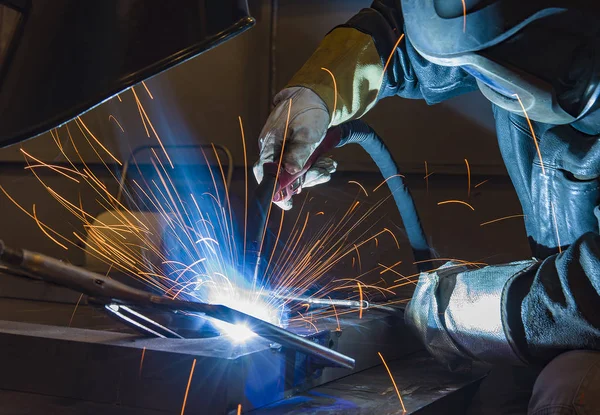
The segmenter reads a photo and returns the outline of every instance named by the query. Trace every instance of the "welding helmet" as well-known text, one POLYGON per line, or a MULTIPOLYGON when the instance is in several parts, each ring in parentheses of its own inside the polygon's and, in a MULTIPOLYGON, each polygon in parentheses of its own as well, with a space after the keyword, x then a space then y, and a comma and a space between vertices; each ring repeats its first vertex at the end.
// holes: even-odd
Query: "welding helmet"
POLYGON ((216 46, 251 27, 255 22, 250 16, 246 0, 0 0, 0 147, 21 141, 44 132, 68 121, 127 88, 216 46))
POLYGON ((599 96, 600 92, 600 1, 596 0, 402 0, 402 10, 405 21, 407 37, 418 52, 431 62, 446 66, 459 66, 475 77, 482 93, 495 104, 509 111, 522 114, 521 102, 531 120, 554 124, 571 124, 593 135, 600 126, 599 96))

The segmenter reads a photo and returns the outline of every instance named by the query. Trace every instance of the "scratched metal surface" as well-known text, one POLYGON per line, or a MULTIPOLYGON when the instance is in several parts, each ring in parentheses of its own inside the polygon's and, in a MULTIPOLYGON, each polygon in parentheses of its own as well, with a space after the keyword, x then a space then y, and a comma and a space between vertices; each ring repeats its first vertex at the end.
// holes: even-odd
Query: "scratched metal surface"
MULTIPOLYGON (((285 415, 308 414, 322 415, 345 414, 374 414, 381 415, 404 414, 388 374, 383 365, 330 383, 262 409, 250 412, 254 415, 285 415)), ((461 414, 482 373, 477 371, 469 375, 450 374, 430 358, 421 354, 405 359, 388 362, 391 371, 399 389, 408 414, 423 415, 461 414)), ((50 414, 73 415, 79 414, 98 415, 179 415, 181 411, 165 411, 135 408, 125 405, 104 404, 86 401, 5 390, 0 389, 0 415, 50 414)), ((204 412, 185 411, 186 414, 200 414, 204 412)))
MULTIPOLYGON (((381 365, 374 368, 337 380, 261 409, 251 412, 254 415, 289 415, 312 414, 321 415, 346 414, 373 414, 382 415, 403 414, 403 409, 387 371, 381 365)), ((387 363, 400 392, 407 414, 429 415, 460 414, 464 412, 465 406, 485 372, 483 368, 475 368, 471 374, 450 373, 424 352, 419 353, 387 363)))

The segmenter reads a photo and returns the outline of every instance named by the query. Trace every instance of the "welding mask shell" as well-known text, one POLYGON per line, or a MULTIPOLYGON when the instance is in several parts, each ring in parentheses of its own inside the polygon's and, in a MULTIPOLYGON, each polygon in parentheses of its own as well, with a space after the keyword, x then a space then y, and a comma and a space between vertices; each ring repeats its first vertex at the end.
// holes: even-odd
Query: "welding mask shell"
POLYGON ((45 132, 66 122, 130 87, 218 45, 243 32, 254 24, 245 0, 0 0, 0 147, 19 142, 45 132))
POLYGON ((419 53, 433 63, 446 66, 459 66, 476 78, 480 90, 491 102, 508 111, 523 114, 521 103, 531 119, 550 124, 572 124, 585 132, 595 134, 600 127, 600 113, 597 109, 599 102, 600 82, 600 3, 596 0, 462 0, 401 0, 408 39, 419 53))

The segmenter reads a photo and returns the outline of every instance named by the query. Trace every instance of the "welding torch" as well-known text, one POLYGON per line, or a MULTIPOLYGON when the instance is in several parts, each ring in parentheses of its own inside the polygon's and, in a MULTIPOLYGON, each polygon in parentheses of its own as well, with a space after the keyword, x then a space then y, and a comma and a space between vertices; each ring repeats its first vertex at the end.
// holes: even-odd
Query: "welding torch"
POLYGON ((305 181, 307 170, 323 155, 340 145, 342 138, 342 129, 337 126, 328 131, 324 139, 306 162, 302 170, 295 174, 290 174, 276 162, 268 162, 263 164, 263 179, 255 189, 249 211, 250 246, 246 254, 246 265, 253 274, 253 289, 260 285, 259 276, 264 275, 265 258, 269 258, 275 246, 268 241, 267 223, 269 216, 269 210, 272 202, 278 202, 288 200, 295 194, 300 192, 305 181))
POLYGON ((351 369, 355 367, 355 360, 332 349, 262 320, 223 305, 179 300, 153 294, 149 292, 134 288, 110 278, 58 260, 42 254, 26 250, 8 248, 0 239, 0 262, 49 282, 72 289, 92 297, 95 302, 107 306, 109 312, 119 305, 166 311, 184 311, 198 313, 232 324, 242 324, 255 334, 273 342, 313 357, 327 365, 351 369))
POLYGON ((251 222, 256 228, 253 232, 253 243, 256 248, 250 251, 250 262, 255 266, 253 270, 255 286, 259 275, 263 275, 264 258, 269 257, 274 248, 265 238, 269 210, 271 202, 280 202, 289 200, 293 195, 300 193, 308 171, 317 160, 334 149, 350 144, 358 144, 367 152, 382 174, 393 197, 403 222, 407 237, 411 246, 417 267, 420 272, 430 271, 433 266, 430 260, 433 255, 419 217, 416 206, 397 164, 384 142, 374 130, 361 120, 353 120, 330 128, 322 141, 309 158, 302 169, 296 174, 290 174, 276 162, 263 163, 263 179, 256 189, 251 207, 251 222))

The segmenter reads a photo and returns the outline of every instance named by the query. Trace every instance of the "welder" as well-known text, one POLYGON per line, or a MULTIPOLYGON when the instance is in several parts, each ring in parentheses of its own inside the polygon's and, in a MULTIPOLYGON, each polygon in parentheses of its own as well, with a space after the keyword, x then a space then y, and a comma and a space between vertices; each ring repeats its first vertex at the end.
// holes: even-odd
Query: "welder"
MULTIPOLYGON (((461 369, 474 360, 495 364, 471 402, 470 413, 588 414, 600 410, 600 103, 600 6, 597 1, 557 0, 379 0, 327 34, 316 51, 274 99, 275 106, 259 137, 260 157, 254 168, 258 182, 263 178, 262 164, 278 160, 289 112, 289 127, 283 157, 283 168, 293 175, 303 168, 329 128, 363 116, 383 98, 396 95, 433 104, 478 89, 491 101, 495 118, 499 147, 522 206, 533 259, 469 270, 450 262, 436 271, 422 274, 404 318, 420 337, 431 354, 450 369, 461 369)), ((321 157, 309 169, 302 187, 308 187, 328 181, 337 166, 331 158, 321 157)), ((290 210, 292 201, 283 201, 279 207, 290 210)))

